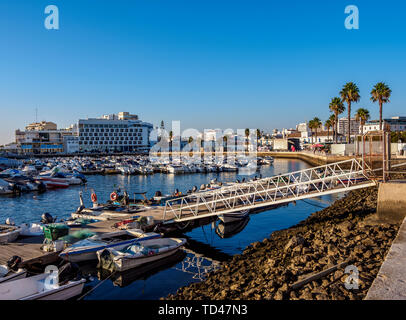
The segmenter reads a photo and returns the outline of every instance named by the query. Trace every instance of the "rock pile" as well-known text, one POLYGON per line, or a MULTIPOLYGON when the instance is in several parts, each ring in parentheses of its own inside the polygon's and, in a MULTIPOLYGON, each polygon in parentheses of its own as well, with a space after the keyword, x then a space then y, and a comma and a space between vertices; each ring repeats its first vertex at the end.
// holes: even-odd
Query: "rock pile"
POLYGON ((242 254, 236 255, 229 261, 225 262, 219 270, 211 273, 205 281, 180 288, 175 295, 169 295, 167 299, 268 299, 316 299, 320 300, 333 299, 363 299, 376 276, 392 242, 396 236, 399 225, 384 223, 369 223, 369 218, 376 212, 377 200, 377 187, 350 192, 345 198, 338 200, 329 207, 313 214, 301 223, 288 229, 274 232, 269 238, 252 244, 244 250, 242 254), (349 277, 344 268, 345 262, 358 268, 358 289, 346 289, 345 283, 349 277), (310 276, 328 270, 327 273, 307 283, 299 283, 310 276), (336 268, 331 268, 339 264, 344 264, 336 268))

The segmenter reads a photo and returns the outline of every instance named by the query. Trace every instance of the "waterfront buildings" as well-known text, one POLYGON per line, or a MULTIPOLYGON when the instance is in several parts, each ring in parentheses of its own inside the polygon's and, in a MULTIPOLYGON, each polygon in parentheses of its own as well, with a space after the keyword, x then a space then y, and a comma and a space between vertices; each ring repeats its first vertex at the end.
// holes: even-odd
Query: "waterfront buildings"
POLYGON ((39 154, 54 153, 60 153, 64 151, 63 141, 65 136, 72 136, 74 133, 73 128, 58 130, 55 123, 43 121, 39 123, 33 123, 26 126, 25 130, 21 130, 17 129, 15 132, 15 142, 19 153, 39 154))
MULTIPOLYGON (((406 117, 402 117, 396 116, 398 117, 393 117, 389 119, 383 119, 383 125, 387 127, 389 127, 390 131, 395 132, 406 131, 406 117)), ((371 131, 375 131, 380 130, 379 125, 379 120, 371 120, 366 123, 363 127, 363 132, 366 133, 371 131)), ((361 134, 361 129, 360 132, 361 134)))
POLYGON ((152 124, 139 120, 137 115, 132 115, 127 112, 121 112, 116 115, 106 115, 100 118, 79 119, 78 124, 78 135, 79 151, 87 152, 91 151, 110 152, 131 152, 136 151, 143 152, 147 152, 150 147, 149 137, 153 128, 152 124))

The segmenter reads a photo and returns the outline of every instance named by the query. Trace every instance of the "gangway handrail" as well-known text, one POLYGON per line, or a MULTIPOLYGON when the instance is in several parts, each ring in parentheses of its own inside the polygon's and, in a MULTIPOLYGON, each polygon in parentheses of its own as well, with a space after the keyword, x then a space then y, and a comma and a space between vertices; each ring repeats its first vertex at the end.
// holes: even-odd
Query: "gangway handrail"
POLYGON ((197 217, 199 216, 199 207, 203 207, 210 214, 214 215, 223 211, 229 211, 234 209, 248 207, 269 206, 276 202, 281 202, 281 197, 286 202, 301 198, 305 195, 309 197, 317 196, 335 189, 339 192, 364 185, 368 186, 376 183, 371 177, 366 174, 372 171, 367 164, 355 158, 338 162, 279 175, 244 183, 240 183, 210 191, 201 193, 195 193, 191 195, 166 201, 164 212, 164 221, 167 212, 172 212, 176 220, 180 220, 185 211, 197 217), (361 184, 356 180, 352 182, 351 179, 362 177, 371 182, 361 184), (348 170, 341 168, 341 164, 351 164, 350 169, 348 170), (302 185, 307 186, 307 189, 303 190, 296 188, 302 185), (331 181, 338 181, 337 185, 332 185, 331 181), (224 206, 218 209, 217 203, 224 206), (345 179, 349 179, 347 183, 342 182, 345 179), (325 172, 318 172, 323 168, 325 172), (312 186, 316 190, 310 190, 312 186), (282 196, 278 197, 279 192, 282 196), (180 206, 177 205, 180 200, 180 206), (287 178, 286 182, 283 178, 287 178), (321 183, 321 187, 317 185, 321 183))

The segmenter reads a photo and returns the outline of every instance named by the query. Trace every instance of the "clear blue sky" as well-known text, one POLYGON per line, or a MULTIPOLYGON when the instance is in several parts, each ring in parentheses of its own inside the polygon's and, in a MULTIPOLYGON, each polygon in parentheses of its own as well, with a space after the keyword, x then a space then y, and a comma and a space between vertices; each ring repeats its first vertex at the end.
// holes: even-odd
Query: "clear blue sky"
POLYGON ((55 121, 59 126, 67 126, 78 119, 123 111, 139 114, 141 119, 158 125, 160 121, 182 120, 182 128, 259 128, 267 130, 293 126, 297 123, 317 116, 325 120, 329 115, 328 105, 331 98, 337 95, 344 83, 354 80, 360 88, 362 100, 352 108, 364 107, 370 109, 373 119, 378 116, 378 106, 369 101, 369 94, 375 82, 386 81, 393 90, 392 102, 385 106, 384 116, 406 115, 406 5, 405 1, 347 0, 322 1, 188 0, 99 0, 0 0, 0 104, 1 108, 0 129, 0 144, 14 140, 14 131, 35 120, 35 107, 39 108, 39 120, 55 121), (60 13, 60 31, 49 31, 44 28, 44 8, 50 4, 58 5, 60 13), (349 31, 344 28, 344 8, 352 3, 360 9, 360 30, 349 31))

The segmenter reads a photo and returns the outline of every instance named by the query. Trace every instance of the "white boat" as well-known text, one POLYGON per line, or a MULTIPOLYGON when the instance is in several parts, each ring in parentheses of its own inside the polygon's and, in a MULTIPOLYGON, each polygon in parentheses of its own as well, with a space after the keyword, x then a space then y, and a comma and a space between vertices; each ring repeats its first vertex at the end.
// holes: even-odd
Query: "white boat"
POLYGON ((245 210, 241 211, 235 212, 219 215, 219 219, 225 223, 228 223, 238 221, 245 218, 249 215, 249 210, 245 210))
POLYGON ((117 271, 124 271, 149 263, 165 258, 177 252, 178 249, 186 243, 186 239, 168 238, 162 238, 158 239, 155 239, 139 242, 118 250, 111 248, 104 249, 97 252, 97 256, 99 261, 99 266, 106 269, 117 271))
POLYGON ((0 284, 9 281, 17 280, 18 279, 25 278, 27 273, 26 270, 22 269, 17 270, 19 271, 13 272, 15 271, 10 271, 8 267, 4 265, 0 265, 0 284))
POLYGON ((167 172, 173 174, 179 174, 184 173, 184 167, 180 165, 176 165, 172 164, 173 165, 168 165, 167 168, 167 172))
POLYGON ((21 228, 15 226, 7 225, 0 225, 0 243, 7 243, 15 241, 18 237, 21 231, 21 228))
POLYGON ((161 235, 157 233, 145 233, 139 229, 127 229, 103 234, 99 236, 97 235, 78 242, 67 248, 58 255, 63 259, 72 262, 77 262, 93 260, 97 260, 97 251, 108 248, 119 250, 135 243, 161 237, 161 235))
POLYGON ((0 300, 65 300, 80 295, 83 290, 85 279, 82 279, 78 281, 70 281, 63 285, 46 285, 46 278, 51 275, 48 273, 44 273, 39 275, 7 282, 0 284, 0 300))

